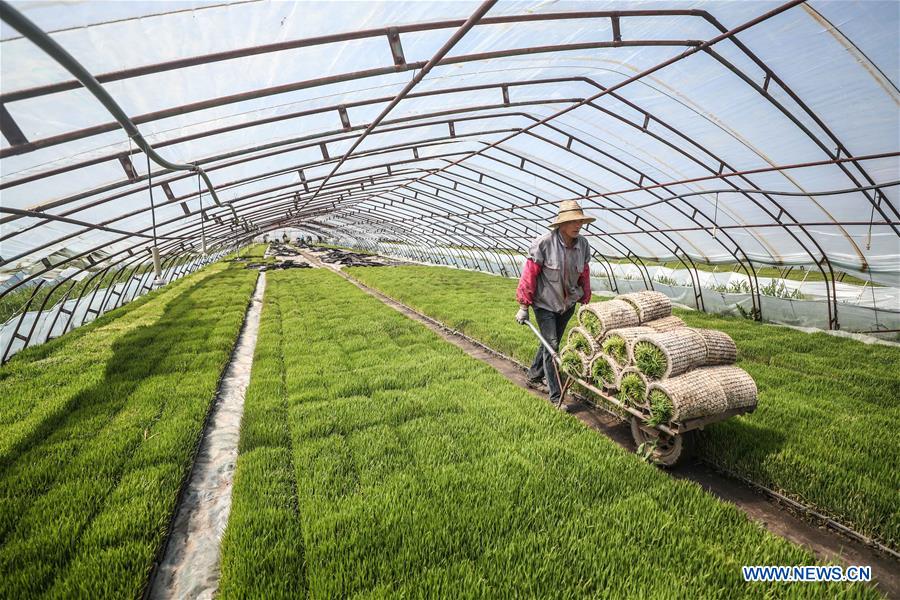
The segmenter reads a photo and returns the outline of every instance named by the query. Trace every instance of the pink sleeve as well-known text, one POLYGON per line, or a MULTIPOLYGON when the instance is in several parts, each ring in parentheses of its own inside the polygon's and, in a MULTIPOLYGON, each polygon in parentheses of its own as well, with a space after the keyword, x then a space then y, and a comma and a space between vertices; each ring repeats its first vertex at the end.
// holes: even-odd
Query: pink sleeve
POLYGON ((516 295, 517 303, 525 305, 531 305, 533 301, 538 276, 541 271, 541 266, 530 258, 527 259, 517 288, 516 295))
POLYGON ((589 264, 585 264, 584 268, 577 281, 582 285, 583 291, 583 295, 581 301, 582 304, 586 304, 590 302, 592 294, 590 284, 590 273, 589 264))

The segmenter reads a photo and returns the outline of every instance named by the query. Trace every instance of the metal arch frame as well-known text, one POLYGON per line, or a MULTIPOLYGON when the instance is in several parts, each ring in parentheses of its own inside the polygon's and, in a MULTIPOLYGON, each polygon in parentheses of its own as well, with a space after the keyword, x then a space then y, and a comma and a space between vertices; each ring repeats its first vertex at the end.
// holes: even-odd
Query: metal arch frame
MULTIPOLYGON (((388 36, 392 49, 399 44, 398 33, 402 32, 427 30, 456 25, 460 21, 449 21, 442 23, 434 23, 423 26, 409 26, 405 28, 391 28, 288 42, 249 49, 221 53, 144 67, 98 76, 99 81, 113 81, 172 69, 245 56, 337 41, 384 35, 388 36)), ((682 15, 701 16, 724 34, 728 30, 706 11, 609 11, 574 14, 566 13, 517 17, 503 17, 484 19, 482 23, 486 25, 503 22, 581 18, 612 18, 614 30, 618 30, 618 19, 624 16, 667 16, 682 15)), ((766 72, 767 78, 776 81, 817 123, 838 145, 837 159, 841 150, 850 155, 836 138, 813 112, 770 70, 734 36, 730 36, 733 42, 761 68, 766 72)), ((0 102, 7 102, 77 88, 78 82, 71 81, 22 91, 0 96, 0 102)), ((713 55, 735 73, 742 76, 742 72, 707 47, 703 50, 713 55)), ((853 163, 867 178, 870 183, 875 183, 858 164, 853 163)), ((618 36, 619 45, 629 45, 618 36)), ((880 207, 869 197, 870 202, 881 212, 880 207)), ((761 91, 770 101, 775 102, 765 91, 761 91)), ((752 81, 745 77, 746 81, 752 85, 752 81)), ((787 111, 781 110, 788 116, 787 111)))
MULTIPOLYGON (((605 90, 578 104, 558 112, 526 128, 522 132, 514 134, 490 145, 488 148, 496 147, 521 133, 526 133, 538 125, 541 125, 570 111, 624 86, 682 59, 698 51, 706 51, 714 44, 725 39, 735 39, 735 35, 740 32, 800 3, 801 0, 795 0, 787 3, 758 17, 703 43, 695 48, 690 49, 678 56, 658 64, 605 90)), ((836 304, 832 314, 832 306, 829 302, 829 326, 835 329, 838 325, 837 321, 836 304)), ((815 262, 821 268, 823 263, 826 263, 831 274, 832 288, 834 284, 834 274, 826 254, 823 251, 821 260, 815 262)), ((876 207, 867 194, 867 199, 876 207)), ((482 150, 474 155, 483 154, 482 150)), ((813 241, 818 247, 818 243, 813 239, 813 241)), ((456 162, 463 162, 464 158, 456 162)), ((779 207, 783 213, 783 207, 779 207)))
MULTIPOLYGON (((407 63, 398 39, 400 34, 413 33, 462 27, 465 23, 462 18, 432 22, 377 28, 305 38, 185 58, 97 75, 96 79, 101 83, 105 83, 194 66, 305 47, 369 38, 386 37, 397 68, 416 63, 407 63)), ((516 23, 564 20, 610 19, 614 31, 619 29, 617 22, 624 17, 677 16, 697 16, 714 23, 711 14, 701 10, 668 9, 662 10, 588 11, 482 17, 480 26, 516 23)), ((81 84, 75 79, 0 95, 0 104, 79 88, 81 84)), ((621 36, 614 36, 614 41, 621 41, 621 36)))
MULTIPOLYGON (((484 90, 484 88, 495 87, 505 87, 508 85, 512 85, 510 84, 491 84, 484 86, 479 86, 482 87, 484 90)), ((621 117, 618 115, 614 113, 610 113, 609 111, 604 111, 616 117, 621 119, 621 117)), ((635 107, 636 109, 646 113, 646 111, 644 111, 638 107, 635 107)), ((701 161, 697 161, 694 157, 689 157, 699 163, 699 162, 701 161)), ((624 122, 628 123, 628 121, 624 119, 622 119, 624 122)), ((736 261, 740 264, 742 262, 739 260, 736 261)), ((632 168, 628 165, 624 165, 627 166, 628 168, 632 168)), ((568 135, 564 133, 563 133, 563 135, 568 135)), ((595 83, 591 81, 590 83, 595 83)), ((702 148, 702 147, 700 148, 704 150, 706 150, 702 148)), ((451 90, 447 90, 448 92, 451 90)), ((653 115, 649 115, 647 116, 651 116, 653 115)), ((754 274, 755 276, 755 272, 754 270, 754 274)), ((689 140, 692 141, 693 143, 693 140, 689 140)), ((700 164, 704 164, 702 163, 700 163, 700 164)), ((634 125, 633 123, 632 125, 634 125)), ((554 129, 556 129, 555 127, 554 129)), ((684 137, 683 135, 682 137, 684 137)), ((582 143, 584 143, 583 141, 582 143)), ((658 122, 658 119, 657 120, 658 122)), ((452 128, 452 125, 451 126, 452 128)), ((708 151, 707 152, 708 154, 708 151)), ((812 256, 811 257, 812 259, 812 256)), ((820 267, 821 269, 821 266, 820 267)))
POLYGON ((498 87, 498 85, 497 84, 493 84, 489 86, 483 86, 486 87, 498 87))
MULTIPOLYGON (((485 251, 489 252, 494 255, 496 261, 501 267, 501 271, 505 270, 505 263, 501 254, 492 248, 483 248, 477 245, 483 240, 478 238, 460 234, 454 229, 447 230, 443 225, 441 229, 434 229, 434 234, 450 245, 458 244, 464 246, 461 250, 470 252, 477 251, 481 254, 483 259, 489 263, 490 259, 485 255, 485 251)), ((427 246, 429 239, 433 245, 434 238, 430 238, 402 229, 394 229, 393 235, 402 239, 413 246, 419 246, 420 238, 426 242, 423 246, 427 246)), ((287 226, 300 228, 309 216, 304 215, 304 221, 295 225, 292 218, 280 218, 273 221, 272 229, 287 226)), ((439 255, 428 254, 430 261, 436 264, 441 263, 446 264, 446 260, 438 260, 439 255)), ((409 210, 411 207, 397 206, 398 211, 404 209, 409 210)), ((498 225, 491 223, 484 226, 488 228, 492 228, 498 225)), ((473 257, 474 262, 478 265, 478 259, 473 257)), ((468 268, 468 261, 464 263, 468 268)), ((519 268, 514 267, 517 273, 519 268)), ((422 249, 427 251, 427 247, 422 249)))
MULTIPOLYGON (((423 69, 430 61, 405 62, 399 42, 395 44, 391 37, 403 33, 466 26, 465 22, 458 20, 440 22, 310 38, 179 60, 99 75, 95 79, 100 82, 116 81, 171 70, 259 54, 309 46, 381 36, 387 36, 395 59, 393 66, 377 68, 293 83, 193 103, 133 117, 131 121, 136 124, 223 105, 327 84, 423 69), (400 54, 395 53, 400 46, 400 54)), ((619 38, 608 41, 528 47, 451 57, 438 61, 435 66, 441 66, 503 57, 595 48, 638 46, 682 46, 699 47, 701 42, 694 40, 623 40, 619 38)), ((555 13, 482 18, 480 25, 487 26, 495 24, 536 21, 584 19, 608 19, 617 24, 621 18, 663 16, 706 16, 705 11, 685 10, 650 10, 646 11, 607 11, 555 13)), ((22 136, 14 141, 9 139, 10 147, 0 151, 0 159, 70 141, 117 130, 119 125, 113 121, 88 128, 30 142, 22 136)), ((0 107, 12 102, 78 88, 80 82, 68 81, 0 95, 0 107)), ((17 129, 10 116, 9 122, 17 129)))
MULTIPOLYGON (((465 250, 482 252, 489 251, 496 257, 497 262, 503 265, 507 262, 500 253, 490 246, 484 247, 487 231, 493 231, 497 234, 488 237, 502 240, 506 234, 505 224, 503 233, 499 231, 501 226, 498 222, 484 223, 479 223, 475 226, 483 230, 475 234, 470 234, 459 229, 467 230, 466 223, 461 216, 454 215, 453 219, 460 219, 460 222, 440 223, 432 223, 429 227, 440 227, 441 234, 449 237, 448 242, 464 246, 465 250)), ((400 215, 409 215, 412 207, 402 204, 396 206, 400 215)), ((422 192, 427 198, 439 199, 430 194, 422 192)), ((429 202, 420 201, 421 205, 432 206, 429 202)), ((514 268, 517 274, 520 273, 517 264, 514 268)), ((522 225, 523 229, 531 229, 526 225, 522 225)), ((344 226, 352 226, 352 223, 345 223, 344 226)), ((423 238, 426 244, 428 238, 423 238)))
MULTIPOLYGON (((683 252, 677 242, 673 240, 669 239, 669 243, 671 243, 675 248, 674 252, 671 248, 665 248, 673 254, 677 256, 687 256, 687 253, 683 252)), ((639 217, 639 219, 647 223, 650 228, 645 231, 650 234, 655 233, 658 228, 642 217, 639 217)), ((524 168, 524 166, 526 159, 508 150, 503 149, 504 152, 507 152, 516 156, 523 160, 523 162, 518 168, 527 172, 531 172, 524 168)), ((698 308, 702 308, 702 300, 699 300, 699 295, 696 291, 699 286, 699 283, 694 283, 695 291, 695 298, 698 298, 698 308)), ((497 210, 514 212, 519 206, 514 206, 512 207, 505 207, 497 210)), ((566 179, 577 185, 584 187, 586 186, 582 183, 577 181, 572 178, 566 176, 566 179)), ((617 176, 626 180, 627 182, 631 180, 627 177, 607 168, 612 173, 617 176)), ((677 210, 687 218, 699 224, 699 222, 695 219, 681 211, 676 207, 676 211, 677 210)), ((690 265, 684 263, 684 260, 681 261, 687 269, 692 270, 696 268, 692 261, 690 265)), ((548 168, 544 165, 540 164, 532 158, 528 158, 527 162, 531 162, 537 164, 543 168, 548 168)), ((743 264, 740 258, 732 252, 731 253, 736 262, 743 264)), ((474 188, 477 184, 473 182, 469 181, 468 183, 474 188)), ((502 163, 508 165, 506 166, 515 167, 515 165, 510 165, 504 161, 499 161, 502 163)), ((479 214, 479 211, 470 211, 469 215, 470 214, 479 214)), ((429 185, 436 187, 441 187, 439 186, 435 186, 434 182, 429 182, 429 185)), ((564 188, 571 193, 574 193, 571 188, 564 188)), ((625 256, 629 256, 627 249, 623 253, 625 256)), ((506 182, 504 182, 508 185, 512 187, 518 187, 506 182)), ((729 251, 731 250, 723 244, 723 248, 729 251)), ((494 159, 488 155, 483 155, 483 157, 489 158, 494 159)), ((567 149, 566 151, 572 152, 576 154, 579 154, 571 150, 567 149)), ((652 288, 652 283, 648 283, 647 285, 652 288)), ((649 280, 649 276, 645 280, 645 284, 649 280)), ((545 138, 541 138, 540 136, 536 136, 541 139, 546 141, 545 138)), ((422 192, 422 190, 413 190, 415 191, 422 192)), ((518 188, 519 189, 524 192, 524 189, 518 188)), ((542 176, 542 179, 547 179, 542 176)), ((448 192, 452 193, 449 189, 448 192)), ((666 246, 665 242, 663 245, 666 246)), ((481 174, 483 178, 483 176, 485 175, 481 174)), ((559 185, 558 183, 555 185, 559 185)), ((412 189, 414 188, 409 188, 412 189)), ((749 272, 748 275, 749 277, 749 272)), ((749 259, 748 260, 749 263, 749 259)))
MULTIPOLYGON (((120 219, 127 218, 149 209, 144 208, 140 210, 125 214, 126 215, 119 215, 106 223, 112 223, 120 219)), ((92 203, 90 204, 77 207, 68 213, 63 214, 72 214, 81 210, 95 206, 98 203, 92 203)), ((160 205, 161 207, 172 202, 181 201, 186 199, 193 198, 193 193, 186 196, 177 198, 176 198, 168 203, 165 202, 160 205)), ((134 191, 129 190, 123 194, 105 199, 100 202, 108 201, 117 197, 134 193, 134 191)), ((162 182, 157 176, 158 185, 164 186, 175 179, 170 179, 162 182)), ((298 165, 288 170, 300 167, 306 167, 310 165, 298 165)), ((473 119, 486 118, 481 116, 477 116, 475 117, 470 117, 473 119)), ((27 229, 15 233, 14 235, 20 234, 28 230, 27 229)), ((461 121, 465 119, 457 118, 456 121, 461 121)), ((374 165, 371 167, 366 168, 374 168, 378 167, 374 165)), ((251 157, 249 160, 255 159, 257 157, 251 157)), ((186 176, 175 178, 176 179, 186 177, 186 176)), ((314 146, 316 144, 310 144, 310 146, 314 146)), ((170 223, 167 221, 162 224, 170 223)))
MULTIPOLYGON (((414 75, 410 81, 389 103, 376 118, 367 125, 365 130, 360 136, 356 138, 331 171, 321 182, 307 203, 313 201, 332 177, 338 172, 341 167, 365 139, 435 66, 439 64, 450 51, 481 19, 496 4, 497 0, 484 0, 465 22, 454 33, 430 59, 414 75)), ((341 116, 342 122, 350 123, 345 111, 341 116)))
MULTIPOLYGON (((342 108, 346 110, 386 102, 392 97, 388 96, 342 103, 262 118, 237 124, 212 129, 158 142, 155 147, 159 148, 252 127, 308 116, 334 112, 340 113, 342 108)), ((407 95, 407 99, 414 99, 449 93, 495 89, 508 96, 508 89, 512 88, 580 80, 585 78, 578 76, 568 77, 545 78, 533 80, 451 87, 433 91, 413 92, 407 95)), ((23 177, 14 181, 0 184, 0 190, 31 182, 46 177, 58 175, 74 170, 116 160, 123 160, 140 153, 140 148, 122 152, 116 152, 70 164, 38 174, 23 177)), ((349 125, 342 128, 338 133, 346 133, 364 129, 364 125, 349 125)), ((519 103, 504 101, 500 106, 507 107, 531 104, 531 102, 519 103)), ((308 139, 304 137, 280 142, 281 144, 308 139)), ((402 122, 398 120, 388 120, 392 123, 402 122)), ((213 159, 205 159, 198 162, 203 163, 213 159)))
MULTIPOLYGON (((620 249, 622 255, 632 261, 642 271, 642 276, 646 275, 645 280, 645 286, 652 289, 652 282, 641 259, 632 253, 625 245, 620 249)), ((500 208, 500 211, 513 213, 520 212, 524 209, 534 208, 533 205, 511 205, 513 206, 500 208)), ((453 214, 452 218, 462 219, 474 215, 484 214, 480 211, 471 211, 461 214, 453 214)), ((443 186, 439 186, 433 182, 429 182, 429 185, 436 189, 445 190, 449 193, 458 192, 457 190, 450 190, 443 186)), ((503 182, 509 186, 524 192, 524 189, 509 182, 503 182)), ((411 199, 397 191, 391 191, 390 193, 398 195, 402 198, 411 199)), ((547 213, 540 216, 542 220, 552 216, 552 212, 548 211, 547 213)), ((409 188, 417 192, 427 194, 424 190, 409 188)), ((587 233, 586 237, 590 238, 595 237, 594 233, 587 233)), ((592 224, 587 230, 594 228, 600 229, 600 227, 592 224)), ((598 250, 592 247, 593 254, 600 254, 598 250)), ((600 234, 605 236, 608 232, 601 229, 600 234)), ((465 226, 466 221, 462 221, 461 225, 465 226)), ((442 218, 450 218, 449 214, 442 218)), ((607 239, 607 245, 612 245, 607 239)), ((601 256, 608 260, 605 255, 601 256)), ((348 212, 353 213, 352 209, 348 212)), ((491 175, 489 178, 494 179, 491 175)))
MULTIPOLYGON (((335 217, 346 215, 351 216, 356 216, 358 220, 349 222, 350 225, 361 223, 378 225, 382 225, 386 222, 382 219, 370 217, 361 218, 362 212, 358 209, 350 209, 335 217)), ((442 218, 450 220, 459 220, 454 224, 454 229, 474 227, 485 229, 486 225, 482 223, 478 223, 473 226, 464 218, 471 213, 446 215, 442 218)), ((629 251, 626 246, 621 251, 623 257, 629 260, 637 266, 643 277, 646 285, 649 278, 641 259, 629 251)), ((592 255, 603 260, 602 264, 607 271, 614 287, 618 287, 614 277, 607 265, 609 261, 608 256, 602 253, 592 245, 592 255)), ((517 237, 528 240, 533 239, 534 235, 511 237, 507 228, 510 223, 504 222, 504 234, 497 236, 497 240, 508 240, 513 241, 517 237)), ((512 212, 526 208, 535 209, 533 205, 515 206, 498 209, 507 212, 512 212)), ((528 243, 514 243, 518 249, 524 250, 528 248, 528 243)), ((615 238, 603 240, 610 246, 617 245, 615 238)), ((546 214, 542 214, 540 218, 544 220, 553 215, 549 210, 546 214)), ((492 239, 481 233, 480 242, 485 243, 484 239, 492 239)), ((595 236, 592 234, 585 235, 590 239, 595 236)), ((543 232, 537 231, 538 234, 543 232)), ((420 189, 419 193, 423 193, 420 189)), ((430 226, 434 226, 433 222, 430 226)))
MULTIPOLYGON (((225 163, 208 167, 209 172, 290 152, 318 147, 324 144, 339 142, 351 138, 351 135, 340 135, 332 139, 320 139, 332 135, 336 132, 324 132, 316 135, 309 135, 279 142, 276 146, 286 146, 298 141, 313 141, 309 143, 284 148, 264 154, 245 157, 225 163)), ((34 207, 33 210, 44 211, 78 201, 103 192, 110 191, 133 184, 140 184, 147 179, 147 175, 139 175, 127 180, 81 192, 34 207)), ((144 187, 138 187, 76 207, 60 215, 65 216, 143 191, 144 187)), ((447 122, 427 123, 413 123, 431 115, 395 121, 402 124, 396 128, 382 131, 390 132, 419 127, 430 126, 447 122)), ((160 170, 151 174, 155 180, 154 186, 163 186, 191 177, 191 175, 179 175, 163 180, 159 179, 168 171, 160 170)), ((199 163, 213 162, 259 151, 256 147, 200 160, 199 163)), ((498 116, 527 116, 527 113, 517 112, 504 115, 477 115, 469 117, 457 117, 451 120, 455 122, 492 118, 498 116)), ((299 164, 292 167, 261 174, 258 178, 298 170, 319 164, 318 162, 299 164)), ((482 107, 468 107, 460 110, 446 111, 456 114, 460 112, 469 112, 482 107)), ((18 235, 45 223, 38 223, 13 234, 18 235)), ((177 198, 181 201, 189 200, 196 195, 192 193, 177 198)), ((0 218, 0 224, 11 222, 18 217, 0 218)), ((236 182, 229 182, 219 187, 230 189, 236 182)), ((566 102, 566 99, 558 100, 548 99, 543 102, 566 102)), ((254 178, 248 178, 242 182, 250 182, 254 178)), ((122 155, 112 155, 111 158, 118 158, 122 155)), ((11 182, 10 187, 19 182, 11 182)), ((3 236, 2 240, 12 236, 3 236)), ((108 223, 116 222, 111 219, 108 223)))
MULTIPOLYGON (((434 238, 429 238, 433 241, 437 239, 449 245, 458 244, 466 246, 466 250, 470 252, 474 250, 480 252, 485 261, 490 261, 484 253, 486 250, 495 256, 498 262, 502 264, 501 255, 492 249, 478 247, 478 238, 458 233, 453 229, 442 228, 435 229, 434 238)), ((419 245, 420 240, 429 240, 425 236, 401 229, 394 229, 394 235, 414 245, 419 245)), ((293 225, 294 219, 290 217, 286 218, 280 216, 275 218, 271 225, 273 229, 286 226, 295 226, 302 227, 302 225, 293 225)), ((408 207, 397 206, 398 211, 408 207)), ((276 209, 268 212, 281 213, 276 209)), ((496 224, 491 224, 486 227, 494 227, 496 224)), ((430 262, 440 262, 435 259, 430 262)), ((310 217, 305 215, 304 220, 310 217)), ((472 258, 477 262, 478 258, 472 258)))
MULTIPOLYGON (((779 222, 776 218, 775 223, 772 224, 772 226, 776 226, 778 225, 774 224, 779 222)), ((706 50, 706 48, 703 49, 706 50)), ((826 259, 828 258, 826 257, 825 257, 826 259)), ((824 252, 823 255, 824 257, 824 252)), ((791 226, 793 226, 792 224, 791 226)))
MULTIPOLYGON (((456 235, 460 227, 465 228, 470 226, 460 215, 454 215, 450 218, 460 219, 449 230, 447 224, 441 224, 441 229, 437 229, 438 224, 433 223, 425 228, 434 235, 449 231, 451 235, 456 235)), ((467 237, 463 240, 457 239, 452 241, 465 241, 467 246, 478 248, 485 250, 492 250, 488 248, 482 248, 477 244, 484 244, 486 239, 490 239, 495 236, 485 236, 484 231, 491 225, 479 223, 472 228, 479 227, 483 230, 477 233, 477 237, 467 237)), ((519 235, 511 238, 507 229, 503 233, 495 238, 499 240, 508 240, 507 245, 511 242, 519 250, 527 250, 528 242, 516 242, 516 238, 523 240, 531 240, 535 235, 519 235)), ((607 277, 615 290, 619 289, 614 273, 609 267, 609 262, 607 256, 601 253, 594 247, 591 252, 595 257, 602 258, 601 264, 607 273, 607 277)), ((361 219, 360 223, 371 223, 379 227, 383 227, 391 225, 390 221, 377 220, 371 217, 361 219)), ((635 257, 631 255, 626 257, 633 261, 635 257)), ((635 263, 640 270, 644 265, 635 263)), ((343 218, 335 215, 330 218, 337 219, 343 218)))
MULTIPOLYGON (((419 219, 424 215, 418 214, 413 214, 413 216, 407 217, 411 219, 419 219)), ((468 240, 466 244, 470 245, 477 246, 477 240, 468 240)), ((267 206, 267 210, 270 212, 278 212, 279 208, 272 208, 271 206, 267 206)), ((530 208, 530 206, 523 206, 525 207, 517 206, 512 207, 513 209, 530 208)), ((303 217, 319 214, 317 213, 306 213, 303 217)), ((503 207, 497 210, 510 210, 510 207, 503 207)), ((335 207, 334 203, 330 203, 330 208, 332 209, 335 207)), ((416 193, 427 193, 420 190, 416 193)), ((472 202, 472 204, 479 204, 476 202, 472 202)), ((327 203, 322 206, 327 206, 329 203, 327 203)), ((403 207, 409 209, 410 207, 405 206, 403 207)), ((536 229, 534 233, 539 233, 536 229)), ((369 199, 370 203, 373 200, 369 199)), ((456 216, 455 214, 450 216, 456 216)), ((453 241, 459 241, 458 239, 453 241)), ((483 199, 481 199, 482 203, 483 199)))
MULTIPOLYGON (((136 237, 152 237, 143 233, 147 228, 134 233, 107 227, 121 220, 128 219, 149 211, 148 207, 143 206, 137 210, 122 214, 97 224, 92 224, 71 219, 67 215, 74 214, 83 210, 87 210, 108 202, 143 191, 142 189, 132 190, 106 198, 98 202, 76 207, 70 211, 49 218, 44 214, 45 222, 53 220, 62 220, 85 226, 83 230, 67 234, 47 243, 6 259, 6 263, 17 260, 67 239, 81 235, 93 229, 101 229, 115 233, 130 234, 136 237)), ((172 197, 158 204, 158 209, 180 205, 193 200, 197 194, 191 193, 184 196, 172 197)), ((35 211, 25 211, 0 207, 0 213, 7 212, 20 216, 34 215, 39 216, 43 214, 35 211)), ((162 221, 163 226, 200 213, 199 209, 195 211, 191 211, 172 220, 162 221)), ((26 233, 39 225, 33 225, 0 238, 0 241, 26 233)), ((160 235, 158 239, 188 240, 193 238, 189 235, 178 236, 168 235, 160 235)), ((213 220, 217 217, 210 218, 213 207, 203 209, 204 220, 213 220)), ((164 187, 173 180, 169 180, 153 184, 155 186, 164 187)), ((188 227, 197 227, 192 224, 188 227)))

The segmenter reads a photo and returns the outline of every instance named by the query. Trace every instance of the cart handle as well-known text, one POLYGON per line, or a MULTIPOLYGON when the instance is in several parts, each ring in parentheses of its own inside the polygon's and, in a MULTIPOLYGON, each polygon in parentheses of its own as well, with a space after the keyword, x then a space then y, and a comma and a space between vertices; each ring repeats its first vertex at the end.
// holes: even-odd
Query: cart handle
POLYGON ((560 363, 560 359, 558 354, 553 348, 545 339, 531 321, 527 320, 524 324, 528 325, 544 347, 551 355, 556 363, 558 364, 560 363))

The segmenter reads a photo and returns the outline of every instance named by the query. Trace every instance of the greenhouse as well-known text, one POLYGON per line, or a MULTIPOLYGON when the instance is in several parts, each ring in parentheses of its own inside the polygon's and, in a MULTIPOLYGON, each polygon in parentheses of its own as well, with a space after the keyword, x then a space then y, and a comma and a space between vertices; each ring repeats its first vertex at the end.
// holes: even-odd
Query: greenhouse
POLYGON ((0 598, 686 597, 900 598, 900 46, 900 4, 896 0, 576 1, 0 0, 0 598))

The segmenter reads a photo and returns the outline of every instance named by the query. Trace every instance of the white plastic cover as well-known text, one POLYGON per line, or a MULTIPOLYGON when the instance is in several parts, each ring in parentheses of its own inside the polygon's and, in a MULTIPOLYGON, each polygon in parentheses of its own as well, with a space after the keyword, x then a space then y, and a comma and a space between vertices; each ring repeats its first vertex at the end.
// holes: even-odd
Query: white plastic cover
MULTIPOLYGON (((471 2, 68 2, 16 1, 11 4, 48 33, 96 76, 171 61, 326 36, 303 45, 104 82, 104 86, 160 154, 174 163, 202 163, 227 206, 213 206, 205 186, 201 187, 207 237, 222 240, 292 225, 371 241, 398 240, 418 245, 521 249, 543 231, 559 200, 576 198, 597 221, 585 230, 598 256, 672 260, 682 256, 705 263, 796 265, 847 272, 886 286, 900 287, 900 157, 900 5, 896 1, 810 2, 794 6, 650 73, 645 72, 780 7, 778 2, 673 2, 499 2, 370 134, 317 196, 316 191, 354 141, 479 5, 471 2), (396 27, 403 57, 393 56, 388 28, 396 27), (643 73, 636 79, 586 104, 583 100, 643 73)), ((153 233, 144 154, 130 154, 133 181, 119 159, 135 148, 120 127, 23 152, 7 121, 1 141, 0 279, 53 276, 91 253, 103 252, 112 260, 150 246, 153 233)), ((3 106, 26 141, 36 143, 114 122, 108 111, 83 87, 18 100, 11 94, 73 79, 68 72, 4 23, 0 31, 3 106)), ((197 176, 152 165, 157 242, 165 255, 199 248, 201 221, 197 176)), ((897 310, 897 294, 886 293, 881 307, 897 310)))

